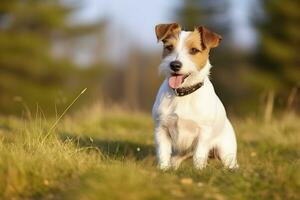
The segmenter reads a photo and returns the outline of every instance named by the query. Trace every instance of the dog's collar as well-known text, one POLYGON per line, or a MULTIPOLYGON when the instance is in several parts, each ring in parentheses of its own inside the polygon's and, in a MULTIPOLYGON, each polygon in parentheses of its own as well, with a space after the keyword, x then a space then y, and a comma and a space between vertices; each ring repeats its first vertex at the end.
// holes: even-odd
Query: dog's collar
POLYGON ((194 92, 203 86, 204 83, 202 82, 200 82, 196 84, 188 87, 184 87, 173 89, 173 90, 175 94, 175 95, 180 97, 188 95, 194 92))

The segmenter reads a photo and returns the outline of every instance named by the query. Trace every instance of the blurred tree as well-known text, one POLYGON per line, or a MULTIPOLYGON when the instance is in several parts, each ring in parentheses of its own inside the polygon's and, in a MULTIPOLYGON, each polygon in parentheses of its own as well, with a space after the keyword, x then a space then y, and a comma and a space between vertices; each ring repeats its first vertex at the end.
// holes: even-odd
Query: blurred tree
MULTIPOLYGON (((227 105, 234 107, 234 111, 241 113, 256 110, 264 105, 266 117, 272 115, 273 105, 270 104, 284 105, 285 98, 287 107, 291 107, 292 104, 296 105, 297 95, 297 89, 294 88, 299 86, 300 78, 300 57, 298 56, 300 36, 300 14, 299 10, 300 2, 298 1, 289 0, 283 3, 278 0, 272 0, 256 1, 261 3, 260 7, 253 8, 253 14, 260 37, 260 41, 258 47, 253 51, 250 49, 242 49, 232 43, 229 36, 232 32, 233 25, 230 10, 233 2, 229 0, 218 0, 214 1, 204 0, 186 0, 181 3, 175 18, 186 28, 191 30, 194 26, 203 25, 218 33, 224 37, 220 47, 213 51, 210 61, 217 67, 212 69, 212 79, 218 93, 227 105), (259 97, 262 93, 266 97, 263 104, 259 97), (254 53, 255 62, 250 62, 252 53, 254 53), (264 11, 263 18, 257 11, 264 11), (274 100, 280 93, 281 97, 274 100)), ((250 6, 254 6, 253 2, 250 6)))
POLYGON ((196 26, 203 25, 207 27, 211 30, 221 35, 223 39, 220 46, 211 52, 210 61, 214 67, 212 69, 212 74, 211 78, 218 94, 226 105, 230 107, 229 111, 239 111, 244 110, 241 112, 252 110, 254 109, 249 107, 249 102, 244 104, 240 103, 249 100, 248 96, 251 95, 246 89, 246 87, 243 83, 241 73, 241 69, 245 68, 246 57, 248 52, 240 49, 231 41, 232 37, 231 36, 233 26, 232 16, 230 13, 231 6, 232 1, 228 0, 187 0, 182 2, 177 10, 177 15, 175 18, 182 24, 183 28, 191 30, 196 26), (248 107, 245 110, 244 107, 248 107))
POLYGON ((288 0, 284 2, 284 3, 278 0, 265 0, 260 3, 264 13, 263 18, 256 19, 256 23, 260 36, 259 45, 256 58, 260 65, 259 65, 269 77, 270 81, 270 85, 264 85, 270 88, 280 91, 280 90, 295 86, 300 83, 300 59, 299 55, 300 47, 300 14, 299 9, 300 5, 300 1, 288 0))
POLYGON ((300 1, 288 0, 283 2, 278 0, 265 0, 260 2, 263 13, 263 15, 256 15, 261 17, 255 17, 255 23, 259 33, 260 38, 255 59, 256 63, 259 68, 259 75, 254 79, 256 84, 261 88, 274 92, 283 99, 288 99, 278 103, 286 102, 288 107, 292 104, 295 97, 295 88, 299 86, 300 82, 300 59, 299 55, 300 47, 300 14, 299 10, 300 6, 300 1))
POLYGON ((137 109, 140 107, 139 96, 139 84, 137 83, 141 82, 137 79, 139 79, 139 74, 141 74, 138 63, 138 58, 141 57, 136 50, 133 49, 129 57, 127 69, 125 70, 124 83, 124 89, 125 99, 126 105, 127 103, 129 107, 137 109))
POLYGON ((193 30, 197 26, 203 25, 217 32, 223 36, 230 31, 230 26, 227 24, 230 24, 230 15, 228 15, 229 4, 229 0, 213 0, 215 1, 207 0, 185 0, 179 5, 181 6, 177 9, 176 16, 177 21, 182 25, 184 29, 193 30))
MULTIPOLYGON (((67 98, 74 89, 79 90, 76 87, 78 80, 83 79, 82 74, 79 69, 75 67, 70 60, 65 58, 57 59, 53 59, 53 42, 59 37, 72 38, 77 37, 97 29, 97 25, 90 25, 86 26, 78 25, 71 25, 68 22, 70 15, 74 13, 75 8, 68 6, 57 0, 1 0, 0 9, 0 112, 4 113, 19 112, 21 108, 17 102, 33 107, 37 104, 41 105, 46 110, 54 110, 54 102, 59 103, 57 100, 62 101, 67 98)), ((81 89, 85 86, 80 86, 81 89)))

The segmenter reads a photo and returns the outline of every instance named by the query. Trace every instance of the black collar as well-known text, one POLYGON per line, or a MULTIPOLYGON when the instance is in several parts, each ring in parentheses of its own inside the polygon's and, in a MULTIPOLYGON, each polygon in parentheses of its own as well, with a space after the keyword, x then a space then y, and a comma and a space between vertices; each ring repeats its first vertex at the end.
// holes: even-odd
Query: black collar
POLYGON ((200 82, 196 84, 188 87, 184 87, 173 89, 173 90, 175 94, 175 95, 180 97, 188 95, 194 92, 203 86, 203 82, 200 82))

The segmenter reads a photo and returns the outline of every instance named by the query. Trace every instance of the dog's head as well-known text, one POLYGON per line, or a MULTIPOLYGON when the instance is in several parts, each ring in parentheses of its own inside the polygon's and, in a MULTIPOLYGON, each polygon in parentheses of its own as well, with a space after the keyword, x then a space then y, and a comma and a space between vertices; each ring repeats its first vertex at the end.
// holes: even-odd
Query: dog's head
POLYGON ((156 36, 158 41, 163 41, 163 56, 162 61, 160 65, 160 72, 169 79, 169 84, 171 88, 177 88, 183 86, 188 85, 188 80, 196 77, 203 76, 205 71, 207 76, 210 70, 204 67, 207 66, 210 49, 218 46, 221 40, 221 36, 213 32, 202 26, 195 28, 194 31, 182 31, 180 25, 176 23, 172 23, 170 24, 160 24, 155 27, 156 36))

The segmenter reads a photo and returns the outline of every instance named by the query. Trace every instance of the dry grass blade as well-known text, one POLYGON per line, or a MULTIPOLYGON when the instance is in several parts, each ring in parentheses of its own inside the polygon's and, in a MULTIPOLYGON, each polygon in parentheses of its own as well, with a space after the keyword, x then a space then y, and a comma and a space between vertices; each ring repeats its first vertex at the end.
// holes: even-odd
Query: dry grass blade
POLYGON ((44 142, 50 135, 53 130, 57 125, 58 123, 61 119, 72 106, 80 97, 83 93, 84 94, 87 89, 86 87, 85 89, 83 89, 80 93, 66 108, 62 113, 56 120, 49 130, 45 136, 42 141, 43 144, 44 142))

